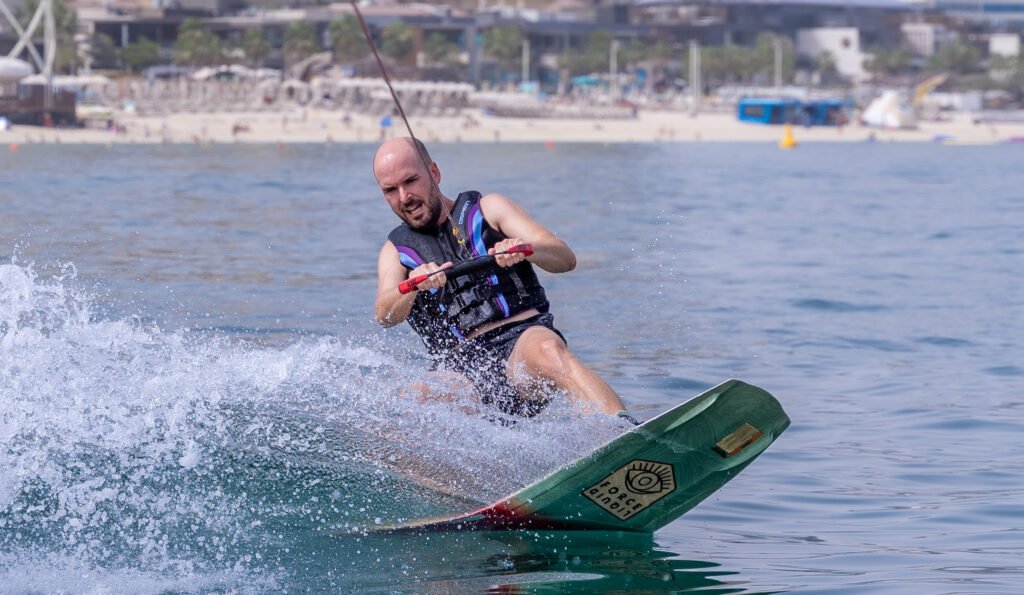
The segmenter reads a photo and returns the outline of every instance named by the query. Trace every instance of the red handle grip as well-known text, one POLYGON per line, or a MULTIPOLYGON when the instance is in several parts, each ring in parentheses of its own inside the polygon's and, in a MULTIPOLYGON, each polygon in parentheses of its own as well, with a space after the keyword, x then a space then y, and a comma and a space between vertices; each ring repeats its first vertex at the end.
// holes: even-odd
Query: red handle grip
POLYGON ((521 253, 528 257, 532 255, 534 251, 531 244, 525 243, 523 244, 515 245, 506 250, 506 253, 521 253))
POLYGON ((408 294, 415 290, 418 285, 430 277, 430 275, 424 274, 413 277, 401 282, 398 287, 400 294, 408 294))
MULTIPOLYGON (((454 266, 444 270, 449 274, 457 276, 481 269, 489 266, 489 263, 493 263, 495 255, 486 255, 460 262, 454 266)), ((401 282, 398 286, 399 292, 404 295, 410 293, 415 290, 419 284, 426 280, 435 273, 420 275, 413 277, 401 282)), ((513 246, 497 254, 522 254, 527 257, 534 253, 532 245, 526 243, 513 246)))

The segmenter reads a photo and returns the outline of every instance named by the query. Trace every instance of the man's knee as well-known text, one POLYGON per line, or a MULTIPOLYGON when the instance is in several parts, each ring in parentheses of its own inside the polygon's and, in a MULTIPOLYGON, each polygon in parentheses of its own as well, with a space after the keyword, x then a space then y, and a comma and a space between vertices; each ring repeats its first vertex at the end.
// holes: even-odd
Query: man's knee
POLYGON ((534 358, 534 365, 540 370, 543 375, 550 377, 556 377, 567 373, 571 361, 572 355, 563 341, 556 336, 541 338, 536 344, 534 358))
POLYGON ((568 354, 568 349, 564 342, 556 336, 547 336, 538 341, 537 349, 543 358, 553 360, 562 358, 568 354))

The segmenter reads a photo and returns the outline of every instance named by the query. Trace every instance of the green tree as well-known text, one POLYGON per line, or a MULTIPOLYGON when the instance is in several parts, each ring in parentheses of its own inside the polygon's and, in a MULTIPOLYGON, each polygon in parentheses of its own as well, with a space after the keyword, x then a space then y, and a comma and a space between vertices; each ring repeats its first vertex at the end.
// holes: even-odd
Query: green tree
POLYGON ((632 39, 620 44, 618 52, 618 66, 620 72, 625 70, 630 66, 635 64, 645 59, 648 51, 648 44, 640 40, 632 39))
POLYGON ((251 66, 256 67, 260 67, 270 51, 270 44, 263 34, 263 31, 259 28, 253 28, 245 31, 242 41, 242 50, 251 66))
POLYGON ((1001 79, 1001 86, 1013 96, 1019 102, 1024 96, 1024 55, 1019 55, 1016 59, 1008 58, 1009 66, 1010 70, 1007 76, 1001 79))
MULTIPOLYGON (((731 45, 701 48, 701 67, 703 80, 710 85, 766 83, 775 80, 775 36, 771 34, 761 34, 753 47, 731 45)), ((792 43, 786 38, 779 39, 782 67, 782 82, 791 80, 796 64, 795 52, 792 43)), ((687 51, 683 55, 684 63, 689 64, 689 55, 687 51)))
POLYGON ((122 51, 122 56, 124 63, 128 70, 135 71, 140 71, 145 68, 157 64, 160 60, 158 44, 147 38, 141 37, 137 42, 129 43, 122 51))
POLYGON ((1017 69, 1021 63, 1022 57, 1005 56, 997 54, 991 54, 989 60, 989 66, 992 71, 1012 71, 1017 69))
POLYGON ((599 72, 604 73, 609 72, 611 55, 610 50, 613 37, 608 31, 597 31, 589 36, 584 47, 581 51, 569 51, 561 56, 559 63, 566 67, 571 76, 590 74, 599 72))
POLYGON ((522 52, 522 35, 518 28, 510 26, 502 26, 490 29, 484 34, 483 49, 486 54, 498 61, 500 65, 506 68, 515 68, 521 58, 522 52))
POLYGON ((455 63, 458 50, 457 45, 449 40, 443 35, 439 33, 433 33, 426 39, 424 47, 424 52, 430 62, 435 63, 451 64, 455 63))
POLYGON ((710 86, 717 86, 727 84, 748 82, 754 74, 760 70, 756 55, 756 50, 734 45, 701 48, 701 63, 702 79, 710 86))
POLYGON ((818 75, 819 81, 823 84, 829 84, 839 79, 839 74, 835 57, 830 51, 824 51, 814 59, 814 70, 818 75))
POLYGON ((963 75, 979 72, 983 69, 981 52, 961 35, 952 43, 941 46, 928 60, 926 69, 931 72, 948 72, 963 75))
POLYGON ((79 65, 80 58, 78 54, 77 49, 74 44, 64 44, 58 43, 57 49, 54 62, 54 68, 56 72, 73 73, 77 72, 79 65))
POLYGON ((600 30, 589 35, 584 50, 584 58, 587 68, 587 72, 608 72, 610 65, 610 54, 613 37, 611 33, 605 30, 600 30))
POLYGON ((673 54, 673 48, 669 45, 663 42, 658 41, 653 44, 649 45, 644 48, 644 57, 647 59, 664 62, 670 59, 673 54))
POLYGON ((313 23, 308 21, 294 21, 289 23, 285 29, 283 39, 283 50, 286 63, 292 64, 301 61, 317 52, 320 46, 317 42, 313 23))
POLYGON ((339 63, 352 63, 365 57, 369 52, 363 33, 356 17, 352 15, 345 15, 330 22, 328 26, 328 30, 334 54, 334 60, 339 63))
POLYGON ((773 81, 775 76, 775 54, 777 43, 781 54, 781 78, 783 83, 791 81, 795 69, 796 59, 794 47, 789 38, 769 33, 763 33, 758 35, 751 59, 752 61, 749 68, 745 69, 745 80, 750 83, 756 77, 773 81))
POLYGON ((412 51, 414 44, 412 29, 405 22, 397 22, 383 29, 381 34, 382 38, 382 44, 381 48, 384 54, 397 61, 402 61, 406 59, 412 51))
POLYGON ((909 71, 913 62, 913 55, 908 49, 901 47, 893 48, 875 47, 868 50, 870 57, 864 61, 864 69, 874 77, 901 76, 906 75, 909 71))
POLYGON ((96 33, 92 39, 90 45, 90 55, 93 68, 110 69, 118 68, 119 58, 119 52, 113 40, 110 36, 103 33, 96 33))
POLYGON ((995 54, 989 57, 990 78, 992 82, 992 87, 1003 89, 1019 100, 1024 90, 1024 55, 1014 57, 995 54))
MULTIPOLYGON (((77 29, 78 21, 78 16, 76 10, 68 7, 66 0, 53 0, 53 9, 54 17, 57 33, 60 38, 72 39, 77 29)), ((23 9, 20 20, 22 26, 26 27, 35 13, 40 3, 40 0, 24 0, 23 9)), ((43 26, 41 22, 35 33, 35 38, 42 38, 43 26)))
POLYGON ((174 51, 174 62, 181 65, 200 66, 216 65, 222 62, 224 57, 223 44, 220 38, 211 32, 205 23, 194 17, 188 17, 180 25, 174 51))

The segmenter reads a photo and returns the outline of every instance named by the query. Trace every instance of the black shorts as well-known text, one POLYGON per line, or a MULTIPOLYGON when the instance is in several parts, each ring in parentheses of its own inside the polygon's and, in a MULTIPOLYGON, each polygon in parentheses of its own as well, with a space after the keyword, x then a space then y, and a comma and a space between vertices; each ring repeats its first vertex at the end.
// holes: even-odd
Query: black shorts
POLYGON ((459 372, 468 378, 480 393, 482 402, 495 407, 506 414, 530 417, 535 416, 547 406, 549 399, 541 400, 523 397, 513 385, 507 375, 507 363, 521 334, 533 326, 543 326, 553 331, 565 342, 564 336, 553 326, 553 314, 543 313, 524 320, 497 327, 462 343, 440 361, 441 367, 459 372))

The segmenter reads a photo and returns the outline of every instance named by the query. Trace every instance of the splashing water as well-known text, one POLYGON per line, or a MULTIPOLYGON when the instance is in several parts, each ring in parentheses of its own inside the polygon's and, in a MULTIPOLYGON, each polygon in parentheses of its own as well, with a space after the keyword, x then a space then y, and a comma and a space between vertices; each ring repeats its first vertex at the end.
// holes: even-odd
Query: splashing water
POLYGON ((504 429, 465 411, 474 407, 469 394, 452 403, 420 403, 403 395, 403 387, 422 373, 408 358, 369 341, 330 337, 300 337, 283 346, 271 347, 227 336, 183 330, 167 331, 134 318, 104 319, 97 314, 93 298, 75 286, 75 268, 68 264, 49 277, 17 262, 0 265, 0 534, 0 576, 26 586, 42 584, 89 588, 75 577, 91 576, 96 584, 143 591, 215 589, 239 585, 271 590, 289 571, 292 548, 314 532, 334 532, 456 511, 505 495, 615 436, 622 428, 601 416, 577 416, 563 401, 553 405, 554 413, 504 429))

